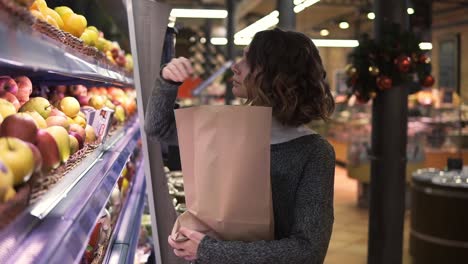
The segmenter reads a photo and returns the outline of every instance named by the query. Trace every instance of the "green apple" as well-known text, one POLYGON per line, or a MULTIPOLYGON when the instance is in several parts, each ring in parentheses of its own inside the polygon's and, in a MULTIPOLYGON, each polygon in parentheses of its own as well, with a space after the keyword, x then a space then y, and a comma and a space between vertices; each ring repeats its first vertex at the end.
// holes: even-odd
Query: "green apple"
POLYGON ((106 100, 105 105, 107 107, 113 110, 115 110, 115 106, 116 107, 110 100, 106 100))
POLYGON ((2 137, 0 140, 0 159, 4 161, 6 165, 10 168, 13 174, 14 178, 14 185, 16 186, 21 184, 28 180, 32 174, 34 170, 35 161, 32 150, 26 143, 19 139, 11 137, 2 137))
POLYGON ((100 51, 104 51, 107 43, 106 41, 107 40, 101 37, 98 37, 98 38, 95 44, 96 48, 98 48, 100 51))
POLYGON ((16 109, 14 105, 10 102, 4 99, 1 99, 0 97, 0 114, 3 118, 4 119, 10 115, 12 115, 16 113, 16 109))
POLYGON ((118 122, 123 123, 125 120, 125 112, 124 108, 120 105, 116 106, 116 107, 114 116, 118 122))
POLYGON ((93 95, 89 100, 88 105, 98 110, 104 107, 106 102, 106 101, 105 97, 98 95, 93 95))
POLYGON ((30 112, 30 111, 39 113, 44 119, 48 118, 52 110, 52 106, 49 101, 45 98, 39 97, 35 97, 33 98, 32 98, 23 105, 19 110, 19 112, 30 112))
POLYGON ((57 144, 59 151, 61 159, 61 161, 65 163, 69 158, 70 156, 70 142, 67 130, 64 127, 60 126, 52 126, 45 129, 55 140, 57 144))
POLYGON ((69 117, 73 118, 77 116, 80 110, 80 105, 78 100, 73 97, 64 97, 60 102, 59 107, 61 111, 69 117))

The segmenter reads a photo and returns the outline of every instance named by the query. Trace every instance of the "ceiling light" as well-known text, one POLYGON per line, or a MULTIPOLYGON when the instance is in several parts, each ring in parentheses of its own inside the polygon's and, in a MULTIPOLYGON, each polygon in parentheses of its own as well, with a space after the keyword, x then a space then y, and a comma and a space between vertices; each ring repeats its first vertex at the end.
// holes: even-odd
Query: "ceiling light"
POLYGON ((419 48, 422 50, 432 50, 433 46, 432 47, 432 43, 428 42, 422 42, 420 43, 419 44, 419 48))
POLYGON ((214 37, 210 39, 211 44, 214 45, 226 45, 228 42, 227 38, 221 37, 214 37))
POLYGON ((375 19, 375 13, 373 12, 369 12, 367 15, 368 19, 372 20, 375 19))
POLYGON ((320 35, 323 36, 328 36, 330 32, 326 29, 322 29, 321 31, 320 29, 320 35))
MULTIPOLYGON (((312 40, 317 47, 355 47, 359 46, 359 42, 357 40, 347 39, 312 39, 312 40)), ((252 40, 252 38, 235 38, 234 40, 234 44, 236 45, 245 46, 249 45, 252 40)), ((226 38, 212 38, 210 42, 214 45, 226 45, 228 41, 227 40, 226 38)))
POLYGON ((241 30, 235 34, 235 38, 244 38, 253 37, 256 33, 260 31, 265 30, 278 24, 279 22, 279 12, 276 10, 266 16, 258 20, 252 24, 241 30))
POLYGON ((407 8, 407 12, 410 16, 411 15, 415 13, 415 10, 412 8, 407 8))
POLYGON ((317 47, 355 47, 359 46, 359 42, 357 40, 347 39, 312 39, 312 40, 317 47))
POLYGON ((348 29, 349 27, 349 23, 345 21, 343 21, 339 23, 339 27, 342 29, 348 29))
POLYGON ((206 42, 206 38, 205 37, 201 37, 200 39, 200 43, 205 44, 206 42))
POLYGON ((250 37, 243 37, 239 38, 235 38, 234 40, 234 44, 236 45, 245 46, 249 45, 252 40, 252 38, 250 37))
POLYGON ((193 18, 226 18, 228 14, 229 13, 225 10, 205 9, 172 9, 170 16, 176 17, 193 18))
MULTIPOLYGON (((293 8, 295 9, 293 9, 295 13, 299 13, 300 12, 312 5, 320 1, 321 0, 305 0, 304 2, 300 3, 293 8)), ((296 1, 295 2, 296 4, 296 1)))

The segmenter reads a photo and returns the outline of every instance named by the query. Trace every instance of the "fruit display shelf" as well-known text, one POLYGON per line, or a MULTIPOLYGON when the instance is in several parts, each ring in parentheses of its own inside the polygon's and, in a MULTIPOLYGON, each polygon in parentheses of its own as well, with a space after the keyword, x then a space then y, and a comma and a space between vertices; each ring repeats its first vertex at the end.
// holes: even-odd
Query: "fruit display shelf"
POLYGON ((122 128, 91 154, 78 166, 69 173, 40 200, 31 206, 4 230, 0 234, 0 263, 78 263, 82 256, 89 236, 102 210, 105 206, 114 187, 128 159, 136 147, 140 138, 138 119, 122 128))
POLYGON ((145 202, 146 184, 143 164, 141 164, 136 174, 133 187, 124 207, 122 208, 122 212, 117 223, 110 241, 106 256, 103 263, 133 263, 136 249, 138 245, 138 241, 140 230, 140 224, 145 202))
POLYGON ((0 8, 0 36, 2 36, 2 45, 0 45, 0 68, 3 74, 9 75, 13 74, 16 75, 21 74, 29 76, 34 84, 49 85, 81 84, 86 85, 114 86, 121 87, 133 86, 133 78, 98 60, 88 56, 81 54, 61 43, 43 35, 39 34, 10 14, 0 8))

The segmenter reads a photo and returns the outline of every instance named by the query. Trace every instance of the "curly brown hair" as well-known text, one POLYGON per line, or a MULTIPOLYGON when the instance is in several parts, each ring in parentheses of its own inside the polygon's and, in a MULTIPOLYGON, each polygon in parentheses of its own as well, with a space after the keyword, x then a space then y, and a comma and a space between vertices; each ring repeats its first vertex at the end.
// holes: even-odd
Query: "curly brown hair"
POLYGON ((301 33, 277 29, 260 31, 255 35, 249 47, 246 57, 250 70, 244 83, 247 89, 247 103, 259 106, 271 106, 275 118, 284 125, 296 127, 318 119, 328 120, 335 107, 334 100, 329 87, 325 80, 326 74, 318 50, 309 37, 301 33))

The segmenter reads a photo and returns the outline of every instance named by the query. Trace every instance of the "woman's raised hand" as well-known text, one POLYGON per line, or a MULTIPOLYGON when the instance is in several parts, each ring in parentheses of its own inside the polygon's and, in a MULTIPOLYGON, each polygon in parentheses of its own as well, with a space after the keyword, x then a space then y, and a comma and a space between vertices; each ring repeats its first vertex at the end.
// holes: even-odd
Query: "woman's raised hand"
POLYGON ((178 82, 182 82, 186 79, 192 74, 193 74, 193 69, 190 61, 187 59, 183 57, 178 57, 180 58, 175 58, 170 61, 163 69, 161 74, 163 79, 167 81, 178 82))

